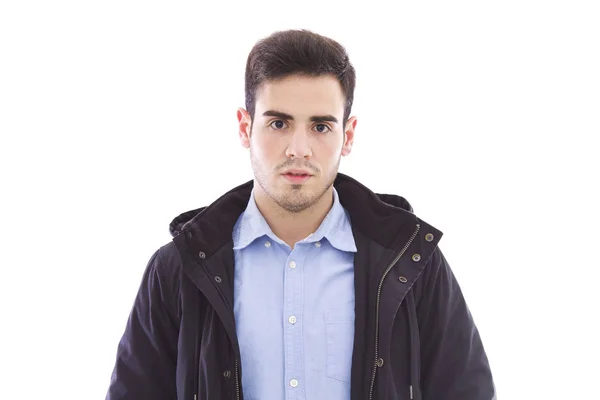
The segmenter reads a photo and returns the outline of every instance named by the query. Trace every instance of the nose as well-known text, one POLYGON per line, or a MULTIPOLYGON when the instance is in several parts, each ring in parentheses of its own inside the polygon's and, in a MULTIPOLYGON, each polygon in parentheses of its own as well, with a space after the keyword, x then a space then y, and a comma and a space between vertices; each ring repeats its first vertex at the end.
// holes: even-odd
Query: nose
POLYGON ((289 158, 301 158, 310 159, 312 156, 312 152, 310 144, 310 133, 307 133, 305 129, 301 128, 297 128, 290 136, 290 141, 287 147, 286 152, 286 156, 289 158))

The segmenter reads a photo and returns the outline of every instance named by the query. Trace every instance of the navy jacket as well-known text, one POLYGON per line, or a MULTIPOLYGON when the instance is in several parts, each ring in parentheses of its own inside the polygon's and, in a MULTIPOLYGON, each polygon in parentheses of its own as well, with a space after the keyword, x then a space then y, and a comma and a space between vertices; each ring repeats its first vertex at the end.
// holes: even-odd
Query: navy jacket
MULTIPOLYGON (((339 174, 334 184, 342 204, 349 213, 357 249, 355 257, 355 338, 352 358, 351 399, 420 400, 491 400, 496 398, 490 366, 478 331, 456 280, 438 245, 443 233, 417 217, 408 202, 402 197, 375 193, 347 175, 339 174)), ((169 226, 174 239, 156 251, 149 261, 117 351, 116 361, 106 400, 193 400, 244 399, 241 383, 240 353, 236 335, 233 307, 233 286, 234 258, 232 247, 232 228, 248 203, 253 183, 250 181, 228 192, 209 206, 181 214, 169 226)))

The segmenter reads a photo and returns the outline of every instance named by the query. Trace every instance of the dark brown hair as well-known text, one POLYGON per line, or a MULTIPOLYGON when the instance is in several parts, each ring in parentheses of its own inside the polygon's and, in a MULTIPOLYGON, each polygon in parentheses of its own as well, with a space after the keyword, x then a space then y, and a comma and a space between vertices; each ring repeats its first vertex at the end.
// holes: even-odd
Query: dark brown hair
POLYGON ((276 32, 256 43, 249 54, 246 65, 245 82, 246 109, 254 120, 256 93, 260 86, 267 81, 273 81, 297 74, 308 76, 318 76, 330 74, 337 78, 340 83, 342 91, 346 99, 344 118, 344 125, 349 117, 353 101, 355 85, 355 71, 343 46, 334 40, 307 30, 289 30, 276 32))

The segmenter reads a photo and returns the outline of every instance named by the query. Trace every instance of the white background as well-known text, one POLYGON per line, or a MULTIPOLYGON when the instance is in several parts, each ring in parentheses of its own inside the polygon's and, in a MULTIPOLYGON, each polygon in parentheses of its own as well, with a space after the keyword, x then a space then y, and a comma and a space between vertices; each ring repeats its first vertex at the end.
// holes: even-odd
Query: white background
POLYGON ((118 345, 146 263, 153 252, 171 239, 167 225, 179 213, 208 204, 225 191, 252 178, 248 155, 237 140, 236 107, 244 105, 243 79, 246 56, 255 42, 275 30, 304 27, 334 38, 346 47, 358 73, 353 114, 359 117, 354 150, 339 169, 377 191, 403 195, 413 204, 416 214, 445 233, 440 245, 459 279, 486 346, 501 399, 597 399, 600 349, 598 279, 600 89, 600 15, 594 1, 500 1, 404 2, 391 6, 373 1, 356 3, 327 1, 222 3, 135 1, 9 1, 0 4, 0 160, 1 166, 0 335, 0 399, 104 399, 118 345))

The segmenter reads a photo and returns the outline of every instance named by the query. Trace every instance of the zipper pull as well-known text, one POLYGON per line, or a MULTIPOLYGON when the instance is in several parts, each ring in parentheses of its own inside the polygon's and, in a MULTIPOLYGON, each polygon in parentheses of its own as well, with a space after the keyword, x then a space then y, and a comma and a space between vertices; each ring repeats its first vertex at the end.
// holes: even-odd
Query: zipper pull
POLYGON ((409 386, 410 394, 410 399, 412 400, 413 398, 413 386, 411 385, 409 386))

